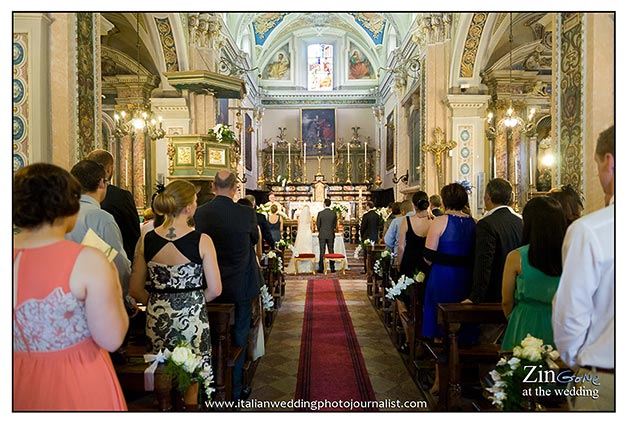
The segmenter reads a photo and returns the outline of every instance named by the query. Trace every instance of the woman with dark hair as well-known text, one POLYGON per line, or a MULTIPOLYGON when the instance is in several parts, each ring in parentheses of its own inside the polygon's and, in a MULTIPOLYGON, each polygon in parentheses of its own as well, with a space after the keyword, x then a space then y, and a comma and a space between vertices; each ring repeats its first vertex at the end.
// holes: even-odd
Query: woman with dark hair
POLYGON ((13 223, 19 230, 14 239, 13 387, 13 410, 46 410, 83 411, 126 410, 125 400, 109 355, 121 345, 128 329, 128 316, 123 304, 121 288, 115 268, 99 250, 64 239, 65 234, 71 231, 76 223, 82 187, 68 172, 53 164, 37 163, 16 171, 13 183, 13 223))
POLYGON ((423 258, 423 254, 427 233, 430 225, 429 204, 427 193, 418 190, 413 196, 412 201, 416 215, 411 216, 407 216, 401 221, 400 225, 398 247, 398 258, 400 265, 399 269, 400 273, 409 277, 413 277, 417 272, 421 271, 426 274, 430 267, 423 258))
MULTIPOLYGON (((129 293, 138 301, 146 305, 146 332, 148 353, 156 354, 166 348, 172 351, 181 342, 187 343, 193 352, 202 359, 201 368, 209 368, 211 363, 211 346, 209 322, 205 304, 220 295, 222 287, 214 244, 209 236, 199 232, 189 225, 197 207, 197 188, 188 181, 176 180, 167 185, 154 199, 153 206, 156 214, 164 216, 164 223, 141 237, 134 261, 129 293)), ((199 385, 193 385, 190 390, 197 390, 199 385)))
MULTIPOLYGON (((424 282, 429 272, 429 266, 424 260, 423 255, 427 233, 430 225, 431 216, 429 213, 429 202, 427 193, 419 191, 413 195, 412 199, 415 215, 411 216, 407 216, 402 220, 400 225, 398 247, 397 245, 398 258, 400 265, 399 270, 400 274, 412 278, 419 272, 423 273, 424 279, 418 286, 414 288, 417 300, 422 306, 425 290, 424 282)), ((407 306, 411 299, 408 293, 404 291, 397 299, 397 304, 399 312, 401 313, 407 310, 407 306)), ((413 340, 409 336, 406 320, 401 320, 406 334, 406 340, 413 340)), ((400 347, 401 352, 406 352, 409 348, 406 343, 400 347)), ((416 317, 418 318, 416 325, 420 325, 420 317, 416 317)))
POLYGON ((580 196, 570 184, 559 188, 554 188, 549 191, 548 196, 556 199, 560 203, 568 226, 581 216, 583 208, 582 202, 580 196))
POLYGON ((561 249, 567 226, 561 205, 557 200, 548 196, 539 196, 528 201, 523 210, 523 224, 522 247, 512 251, 507 256, 504 270, 502 286, 502 308, 509 321, 502 344, 502 349, 510 350, 529 334, 544 341, 544 344, 555 346, 552 327, 552 300, 557 289, 562 271, 561 249))
POLYGON ((432 265, 426 287, 423 322, 422 329, 424 337, 441 339, 441 330, 437 320, 437 303, 449 303, 460 302, 468 297, 472 281, 473 263, 473 255, 476 225, 475 220, 462 211, 468 204, 468 193, 460 183, 453 183, 441 188, 441 195, 445 210, 444 215, 435 217, 430 225, 427 235, 424 256, 427 262, 432 265))

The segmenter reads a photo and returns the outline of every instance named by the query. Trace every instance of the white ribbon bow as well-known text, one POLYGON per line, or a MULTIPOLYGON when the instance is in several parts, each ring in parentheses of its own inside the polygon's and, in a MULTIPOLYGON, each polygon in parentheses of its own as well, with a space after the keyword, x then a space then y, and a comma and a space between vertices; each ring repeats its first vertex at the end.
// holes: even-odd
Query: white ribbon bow
POLYGON ((158 354, 144 354, 144 359, 145 363, 152 362, 152 364, 144 370, 144 383, 145 391, 154 391, 154 374, 158 365, 165 362, 165 360, 171 356, 171 353, 166 347, 165 352, 159 351, 158 354))

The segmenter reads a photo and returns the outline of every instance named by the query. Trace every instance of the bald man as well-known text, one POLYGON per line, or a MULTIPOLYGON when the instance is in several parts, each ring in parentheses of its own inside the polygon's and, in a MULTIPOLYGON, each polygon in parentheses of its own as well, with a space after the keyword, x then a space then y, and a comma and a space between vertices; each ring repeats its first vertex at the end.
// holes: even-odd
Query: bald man
MULTIPOLYGON (((234 173, 223 170, 216 173, 213 184, 214 192, 216 196, 213 200, 197 208, 194 218, 197 230, 209 235, 214 243, 223 287, 222 293, 214 302, 235 304, 235 326, 234 343, 246 352, 247 341, 252 317, 251 300, 260 294, 257 276, 258 271, 254 248, 259 239, 257 219, 254 209, 236 203, 232 200, 237 191, 237 180, 234 173)), ((235 365, 233 373, 232 395, 234 400, 245 399, 250 395, 250 387, 242 387, 242 372, 246 354, 241 354, 235 365)))

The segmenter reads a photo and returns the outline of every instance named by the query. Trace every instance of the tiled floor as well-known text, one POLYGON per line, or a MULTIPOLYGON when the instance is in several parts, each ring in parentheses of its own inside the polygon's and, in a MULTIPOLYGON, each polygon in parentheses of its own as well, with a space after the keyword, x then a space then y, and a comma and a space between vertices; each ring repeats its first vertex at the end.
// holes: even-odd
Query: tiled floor
MULTIPOLYGON (((426 411, 427 407, 421 394, 412 380, 381 321, 366 296, 366 281, 362 279, 343 279, 341 274, 337 273, 326 276, 339 278, 371 383, 378 401, 398 401, 412 401, 415 407, 395 409, 390 407, 379 408, 383 410, 426 411)), ((259 400, 293 400, 297 383, 297 379, 307 281, 310 276, 289 276, 286 285, 286 295, 276 318, 270 335, 266 343, 266 355, 260 359, 252 384, 253 391, 251 398, 259 400)), ((322 274, 317 274, 314 278, 323 278, 322 274)), ((353 271, 352 275, 360 272, 353 271)))

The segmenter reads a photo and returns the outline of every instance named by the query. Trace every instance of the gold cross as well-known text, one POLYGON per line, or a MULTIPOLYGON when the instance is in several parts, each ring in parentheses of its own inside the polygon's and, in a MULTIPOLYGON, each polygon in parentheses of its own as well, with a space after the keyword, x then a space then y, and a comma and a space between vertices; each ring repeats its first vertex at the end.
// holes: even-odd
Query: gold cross
POLYGON ((434 156, 434 160, 436 165, 439 178, 442 177, 442 153, 447 152, 451 150, 457 146, 456 142, 452 140, 448 141, 449 142, 444 141, 444 132, 440 127, 436 127, 433 132, 434 140, 432 144, 423 145, 421 149, 425 152, 431 152, 434 156))

